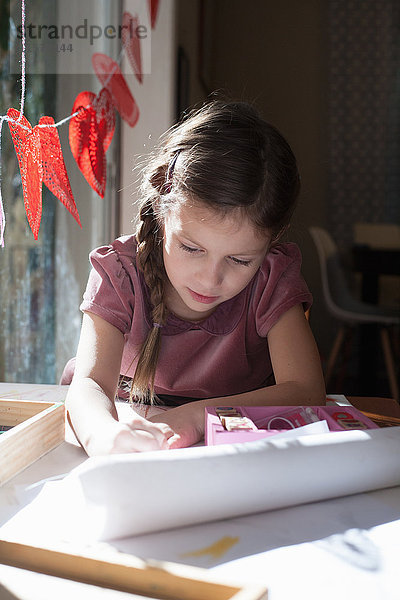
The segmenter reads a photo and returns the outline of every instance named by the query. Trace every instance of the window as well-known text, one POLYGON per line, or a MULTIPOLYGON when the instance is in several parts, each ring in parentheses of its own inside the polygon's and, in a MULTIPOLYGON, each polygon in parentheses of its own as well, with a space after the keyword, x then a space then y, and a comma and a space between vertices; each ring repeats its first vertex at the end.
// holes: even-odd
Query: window
MULTIPOLYGON (((79 306, 89 270, 88 253, 92 248, 110 240, 115 234, 117 212, 115 195, 118 188, 118 171, 119 126, 107 153, 107 185, 104 199, 100 198, 89 186, 79 170, 70 152, 68 140, 68 123, 58 129, 67 170, 82 224, 82 230, 57 198, 43 185, 43 211, 38 240, 34 240, 25 215, 19 168, 8 125, 4 122, 2 134, 2 196, 6 216, 5 247, 0 250, 0 380, 10 382, 56 383, 67 359, 75 354, 79 334, 81 318, 79 306)), ((70 73, 59 74, 57 67, 49 74, 47 67, 46 44, 34 44, 27 38, 27 63, 25 115, 34 126, 42 115, 52 116, 58 121, 70 114, 75 97, 82 91, 89 90, 97 93, 101 86, 95 76, 72 69, 70 73), (30 68, 29 61, 33 61, 35 68, 30 68)), ((20 24, 20 2, 2 3, 2 11, 9 11, 9 15, 1 15, 0 42, 0 103, 2 115, 9 107, 20 108, 21 77, 12 73, 9 48, 17 53, 21 44, 17 29, 20 24), (2 26, 9 21, 9 28, 2 26)), ((60 23, 62 19, 74 19, 74 14, 82 3, 74 0, 67 3, 50 1, 32 0, 26 4, 26 23, 60 23)), ((119 2, 107 3, 86 2, 86 12, 98 21, 105 22, 119 13, 119 2)), ((115 40, 99 40, 103 52, 116 55, 115 40), (107 47, 114 43, 112 51, 107 47)))

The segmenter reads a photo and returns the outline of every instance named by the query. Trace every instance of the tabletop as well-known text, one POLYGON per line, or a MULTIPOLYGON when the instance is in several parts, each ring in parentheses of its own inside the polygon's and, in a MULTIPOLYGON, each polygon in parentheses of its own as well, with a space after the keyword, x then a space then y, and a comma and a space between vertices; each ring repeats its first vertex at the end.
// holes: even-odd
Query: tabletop
MULTIPOLYGON (((399 600, 398 557, 400 553, 400 486, 274 510, 262 513, 127 538, 99 544, 99 553, 106 546, 117 551, 149 558, 206 568, 213 575, 266 585, 269 590, 269 600, 307 599, 342 600, 360 598, 364 600, 399 600)), ((61 476, 86 460, 86 455, 71 436, 65 442, 33 464, 0 488, 0 534, 16 515, 36 497, 47 480, 61 476)), ((75 600, 100 598, 120 600, 139 597, 0 565, 0 599, 46 600, 55 597, 61 599, 73 596, 75 600)), ((61 401, 67 390, 56 386, 30 386, 26 384, 0 384, 0 397, 41 398, 46 401, 61 401)), ((160 512, 164 506, 160 498, 160 512)))

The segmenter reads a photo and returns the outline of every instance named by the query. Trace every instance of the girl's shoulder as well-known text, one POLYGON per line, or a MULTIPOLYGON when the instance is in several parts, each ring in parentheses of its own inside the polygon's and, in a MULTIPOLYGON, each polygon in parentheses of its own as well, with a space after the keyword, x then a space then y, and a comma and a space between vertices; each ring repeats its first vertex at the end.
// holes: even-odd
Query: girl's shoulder
POLYGON ((141 285, 136 266, 136 241, 134 236, 122 236, 111 244, 98 247, 90 253, 91 270, 81 306, 81 310, 95 313, 125 334, 130 331, 136 299, 141 297, 141 285))
POLYGON ((262 264, 260 269, 260 273, 265 279, 270 279, 272 273, 277 276, 284 274, 288 269, 300 272, 302 261, 302 256, 299 247, 294 242, 278 243, 268 251, 262 264))
POLYGON ((127 235, 119 237, 110 244, 98 247, 93 250, 90 254, 90 259, 98 257, 107 256, 111 254, 115 254, 121 257, 126 257, 131 259, 136 257, 137 247, 137 243, 136 239, 134 235, 127 235))
POLYGON ((283 313, 296 304, 303 304, 305 311, 311 306, 312 297, 304 280, 301 273, 301 267, 302 259, 300 250, 295 243, 281 243, 271 248, 267 254, 255 280, 251 300, 256 322, 257 330, 260 336, 265 337, 270 329, 277 321, 283 313))
POLYGON ((126 285, 128 279, 131 285, 136 286, 140 278, 138 273, 137 260, 137 242, 134 235, 127 235, 118 238, 108 245, 101 246, 92 250, 89 256, 90 262, 93 270, 97 272, 100 277, 108 279, 116 283, 120 279, 120 285, 126 285))

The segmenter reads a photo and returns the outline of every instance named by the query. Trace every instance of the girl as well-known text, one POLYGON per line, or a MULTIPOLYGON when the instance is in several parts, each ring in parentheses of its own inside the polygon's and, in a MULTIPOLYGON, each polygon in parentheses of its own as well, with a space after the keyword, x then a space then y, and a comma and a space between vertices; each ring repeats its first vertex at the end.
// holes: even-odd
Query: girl
MULTIPOLYGON (((318 351, 303 311, 311 305, 311 296, 300 274, 301 257, 296 244, 278 242, 289 223, 299 190, 299 179, 294 154, 278 131, 263 121, 248 104, 212 101, 166 133, 144 172, 137 235, 124 237, 91 253, 92 270, 81 308, 84 314, 74 376, 67 398, 68 414, 77 436, 89 455, 180 447, 196 443, 204 436, 204 406, 324 404, 325 392, 318 351), (119 423, 114 402, 118 384, 128 386, 131 399, 146 405, 156 404, 164 409, 145 413, 148 419, 134 412, 129 423, 119 423)), ((69 367, 61 383, 70 383, 69 367)))

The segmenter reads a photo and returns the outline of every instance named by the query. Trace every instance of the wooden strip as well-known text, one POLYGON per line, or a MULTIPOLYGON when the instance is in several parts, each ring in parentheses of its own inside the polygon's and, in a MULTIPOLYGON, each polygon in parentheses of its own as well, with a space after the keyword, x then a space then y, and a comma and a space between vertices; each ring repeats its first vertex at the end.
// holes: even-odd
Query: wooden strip
POLYGON ((367 417, 378 425, 382 427, 395 426, 400 426, 400 418, 392 416, 387 416, 373 413, 365 411, 360 411, 367 417))
POLYGON ((0 425, 8 425, 15 426, 36 415, 40 412, 52 406, 54 403, 40 402, 34 402, 0 398, 0 425))
POLYGON ((261 586, 235 586, 226 584, 211 576, 207 570, 180 564, 151 560, 145 560, 126 554, 114 552, 101 559, 88 555, 73 554, 4 540, 0 540, 0 563, 49 575, 115 590, 168 600, 267 600, 267 590, 261 586))
POLYGON ((35 403, 41 406, 41 411, 0 436, 0 486, 39 458, 62 442, 65 438, 65 409, 63 404, 35 403))

